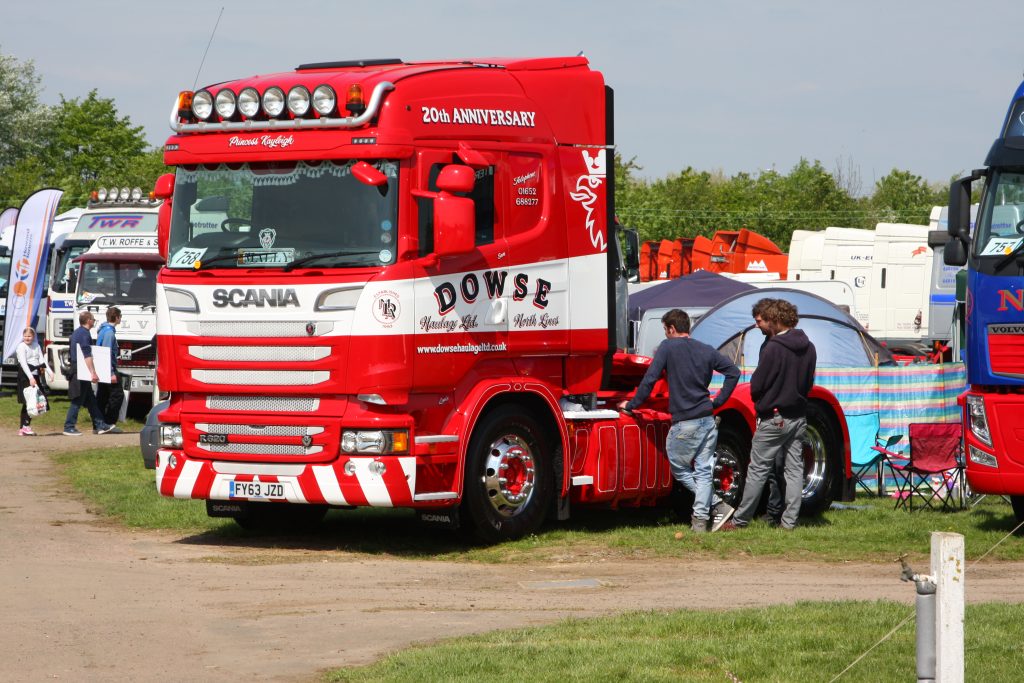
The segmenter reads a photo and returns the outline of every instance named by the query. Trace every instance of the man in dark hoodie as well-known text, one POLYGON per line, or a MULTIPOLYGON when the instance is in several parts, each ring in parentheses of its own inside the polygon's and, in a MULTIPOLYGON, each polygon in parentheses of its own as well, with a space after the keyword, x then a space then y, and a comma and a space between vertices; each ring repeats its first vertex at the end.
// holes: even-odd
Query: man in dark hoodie
MULTIPOLYGON (((684 310, 673 309, 661 317, 666 338, 658 347, 650 366, 631 400, 621 402, 618 407, 628 412, 638 408, 649 396, 654 384, 664 371, 669 385, 669 407, 672 417, 672 425, 667 435, 666 450, 674 479, 694 493, 691 527, 695 533, 707 532, 714 495, 712 481, 718 431, 713 414, 713 410, 725 403, 738 383, 740 372, 737 366, 712 347, 690 338, 690 318, 684 310), (725 376, 722 388, 712 401, 708 388, 715 370, 725 376)), ((734 509, 720 501, 715 510, 716 517, 727 519, 734 509)))
POLYGON ((796 307, 784 300, 775 300, 764 308, 761 315, 767 320, 772 333, 761 349, 758 365, 751 378, 751 395, 754 401, 758 424, 753 437, 750 462, 742 501, 732 520, 724 525, 723 529, 746 528, 757 509, 765 483, 774 467, 782 469, 785 479, 785 507, 780 520, 780 528, 792 530, 796 526, 802 498, 804 467, 802 452, 805 433, 808 395, 813 384, 816 365, 816 350, 802 330, 797 329, 798 315, 796 307))

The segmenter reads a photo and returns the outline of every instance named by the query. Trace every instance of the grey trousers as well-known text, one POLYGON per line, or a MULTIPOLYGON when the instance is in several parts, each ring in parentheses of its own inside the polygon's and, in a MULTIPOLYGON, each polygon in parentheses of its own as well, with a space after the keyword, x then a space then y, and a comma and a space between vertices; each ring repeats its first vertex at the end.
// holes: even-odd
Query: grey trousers
POLYGON ((793 419, 783 419, 780 426, 770 419, 760 421, 753 436, 750 461, 742 501, 734 516, 735 524, 742 526, 749 523, 758 507, 764 486, 773 469, 784 472, 785 486, 784 510, 781 516, 781 527, 792 528, 796 526, 802 499, 804 468, 802 453, 806 427, 806 417, 793 419))

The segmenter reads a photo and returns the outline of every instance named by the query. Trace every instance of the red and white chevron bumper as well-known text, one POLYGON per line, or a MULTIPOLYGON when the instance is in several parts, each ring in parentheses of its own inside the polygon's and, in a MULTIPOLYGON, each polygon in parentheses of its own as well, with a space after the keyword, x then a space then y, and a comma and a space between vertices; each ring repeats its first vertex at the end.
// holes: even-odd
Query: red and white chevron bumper
POLYGON ((401 507, 414 505, 416 465, 414 456, 339 457, 335 462, 326 464, 263 464, 189 459, 179 451, 160 449, 158 453, 156 476, 157 490, 164 496, 186 499, 251 500, 347 506, 401 507), (231 494, 236 488, 232 482, 280 483, 279 496, 268 498, 246 498, 231 494))

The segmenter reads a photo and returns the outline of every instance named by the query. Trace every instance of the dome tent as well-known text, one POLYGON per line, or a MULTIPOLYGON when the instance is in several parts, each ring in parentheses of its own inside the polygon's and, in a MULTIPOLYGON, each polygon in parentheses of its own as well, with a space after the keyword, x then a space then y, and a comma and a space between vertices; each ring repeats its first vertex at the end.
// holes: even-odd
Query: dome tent
POLYGON ((751 368, 757 365, 760 347, 765 338, 754 324, 751 309, 756 302, 763 298, 783 299, 797 307, 800 327, 816 347, 818 367, 856 367, 894 364, 891 353, 869 334, 853 317, 825 299, 811 293, 778 287, 739 293, 722 302, 705 314, 693 328, 690 336, 719 350, 739 366, 751 368))
POLYGON ((640 321, 645 310, 653 308, 713 307, 735 294, 755 289, 754 286, 707 271, 699 271, 689 275, 666 281, 629 295, 629 320, 640 321))

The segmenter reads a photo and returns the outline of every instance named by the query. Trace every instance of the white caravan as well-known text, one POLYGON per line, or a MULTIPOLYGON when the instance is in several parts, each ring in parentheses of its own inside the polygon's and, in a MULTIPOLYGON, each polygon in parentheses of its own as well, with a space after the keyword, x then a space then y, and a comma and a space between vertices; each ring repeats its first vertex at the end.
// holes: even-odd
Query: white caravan
POLYGON ((869 326, 870 284, 874 254, 875 231, 840 227, 828 227, 823 231, 824 235, 821 250, 821 275, 817 279, 842 281, 852 286, 854 294, 855 309, 852 313, 857 320, 874 335, 874 330, 869 326))
POLYGON ((817 231, 795 230, 792 234, 790 243, 787 280, 792 281, 808 280, 809 279, 818 280, 822 279, 822 253, 825 236, 824 231, 817 231))
POLYGON ((929 226, 905 224, 879 223, 876 227, 870 298, 869 330, 873 336, 888 343, 891 348, 915 352, 926 351, 929 339, 929 299, 931 290, 933 251, 928 244, 929 226))

